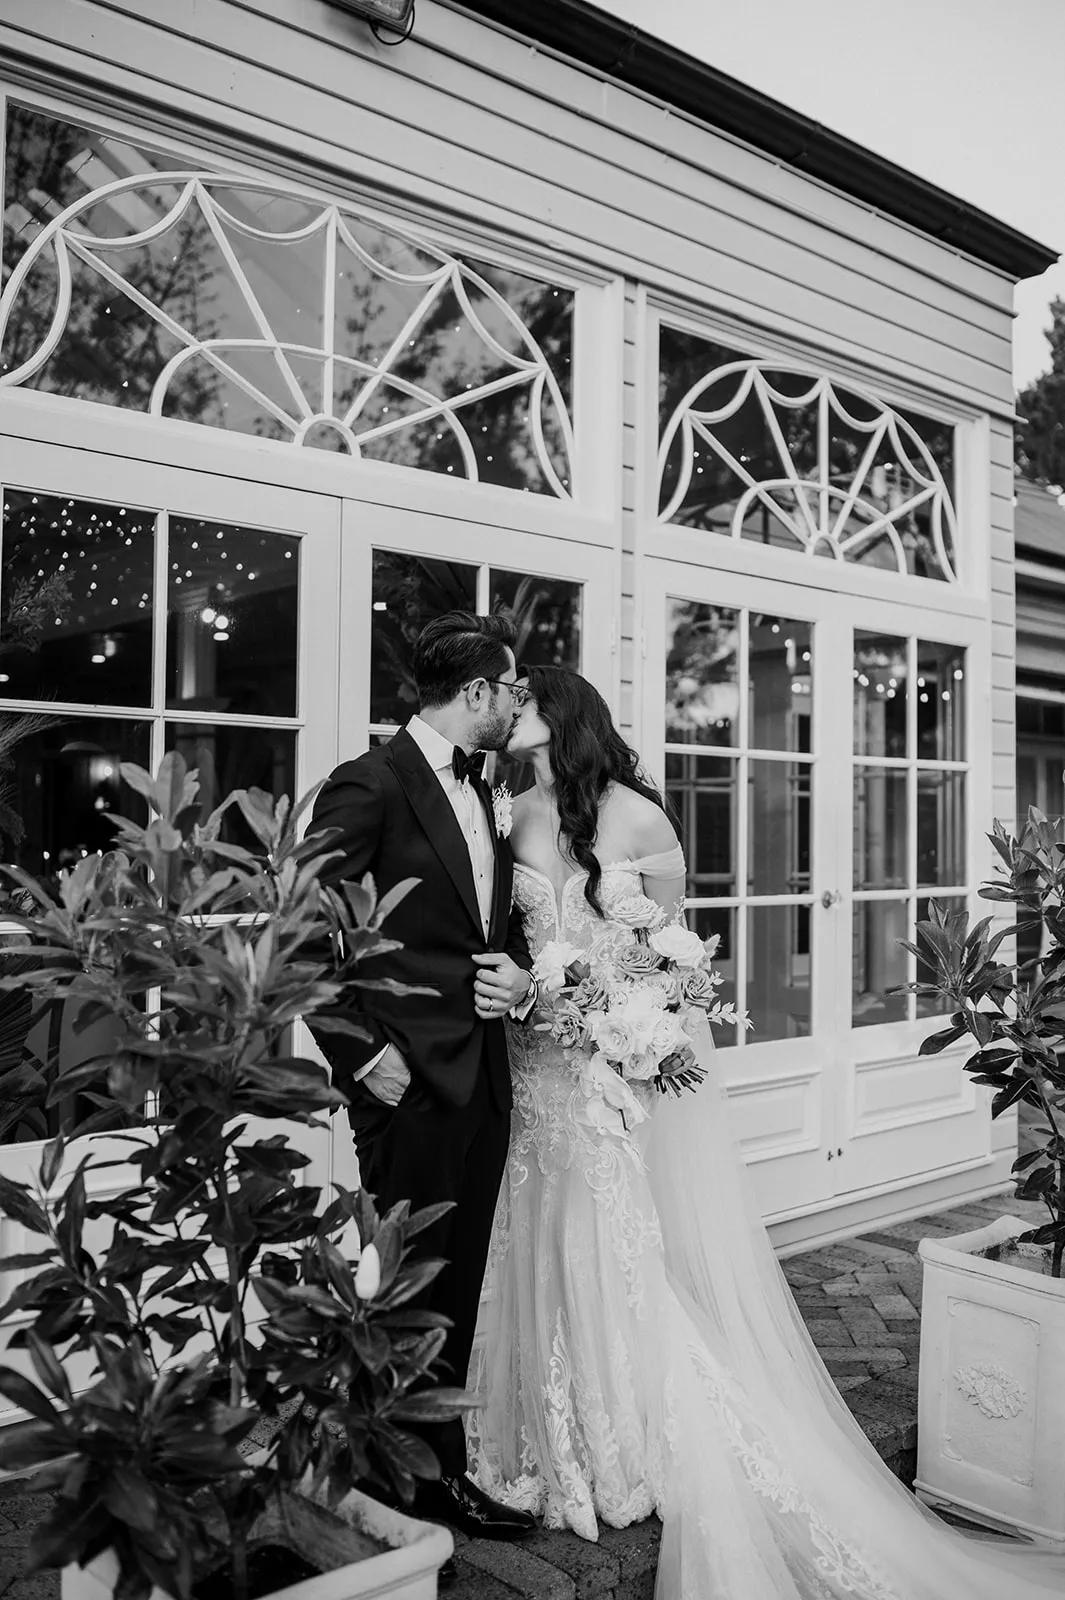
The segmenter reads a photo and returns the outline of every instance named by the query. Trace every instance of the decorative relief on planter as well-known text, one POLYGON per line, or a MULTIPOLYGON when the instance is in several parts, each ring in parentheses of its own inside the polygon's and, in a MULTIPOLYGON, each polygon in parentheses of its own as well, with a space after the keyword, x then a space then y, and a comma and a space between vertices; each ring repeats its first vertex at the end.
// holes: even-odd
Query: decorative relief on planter
POLYGON ((986 1417, 999 1420, 1007 1420, 1015 1417, 1023 1410, 1026 1400, 1025 1388, 1004 1368, 996 1363, 984 1362, 956 1369, 954 1376, 959 1389, 986 1417))

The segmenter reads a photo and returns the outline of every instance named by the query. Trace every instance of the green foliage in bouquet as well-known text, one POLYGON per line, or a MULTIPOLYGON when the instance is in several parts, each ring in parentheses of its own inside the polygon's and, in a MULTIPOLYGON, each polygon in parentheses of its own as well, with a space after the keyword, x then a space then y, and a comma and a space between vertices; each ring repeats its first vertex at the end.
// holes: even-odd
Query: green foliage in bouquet
POLYGON ((110 1547, 119 1559, 119 1600, 144 1600, 153 1585, 185 1600, 203 1568, 225 1560, 236 1600, 246 1595, 248 1530, 273 1495, 305 1485, 336 1503, 354 1485, 393 1491, 408 1504, 417 1480, 440 1474, 434 1454, 408 1425, 452 1418, 471 1402, 461 1390, 433 1385, 447 1321, 415 1304, 444 1263, 413 1256, 414 1240, 446 1207, 411 1214, 403 1202, 381 1218, 367 1195, 340 1188, 330 1203, 301 1176, 310 1159, 283 1130, 264 1135, 262 1121, 316 1126, 344 1100, 319 1062, 290 1053, 293 1024, 313 1015, 319 1028, 360 1033, 350 1019, 330 1014, 346 983, 397 988, 390 980, 352 977, 354 964, 396 947, 381 926, 416 880, 407 880, 378 900, 371 880, 328 886, 331 834, 296 835, 310 796, 294 809, 257 790, 239 791, 201 822, 196 774, 171 753, 156 776, 126 765, 122 777, 149 802, 147 826, 116 817, 116 849, 61 874, 58 901, 29 875, 11 867, 23 947, 0 956, 0 989, 68 1004, 83 1029, 104 1015, 119 1021, 107 1054, 51 1074, 53 1104, 76 1090, 94 1099, 103 1128, 123 1114, 126 1160, 76 1159, 61 1137, 46 1146, 34 1184, 0 1178, 0 1210, 33 1236, 33 1248, 0 1261, 0 1271, 27 1273, 0 1310, 29 1363, 0 1369, 0 1393, 30 1414, 30 1425, 0 1443, 0 1467, 43 1467, 42 1483, 58 1489, 58 1505, 31 1542, 30 1569, 90 1560, 110 1547), (260 848, 246 849, 222 837, 228 807, 237 806, 260 848), (253 1464, 239 1448, 257 1424, 269 1420, 270 1443, 253 1464), (122 1180, 115 1194, 93 1179, 106 1166, 122 1180), (70 1371, 92 1373, 90 1388, 74 1391, 70 1371))
POLYGON ((1039 926, 1044 932, 1044 954, 1027 969, 1017 970, 998 961, 999 946, 1017 931, 1013 923, 992 933, 990 915, 969 929, 967 912, 947 912, 933 900, 930 920, 916 924, 917 944, 906 944, 932 978, 906 987, 917 994, 947 1001, 954 1008, 947 1028, 924 1039, 920 1054, 935 1054, 969 1034, 979 1047, 964 1065, 974 1082, 993 1088, 992 1117, 997 1117, 1019 1101, 1038 1109, 1044 1119, 1033 1131, 1039 1143, 1014 1161, 1018 1198, 1044 1202, 1050 1220, 1020 1236, 1022 1240, 1052 1247, 1051 1272, 1061 1277, 1065 1242, 1065 1066, 1060 1053, 1065 1045, 1065 850, 1052 823, 1033 807, 1019 837, 1012 836, 997 822, 990 839, 1003 864, 996 879, 980 888, 982 899, 1016 905, 1019 926, 1039 926))

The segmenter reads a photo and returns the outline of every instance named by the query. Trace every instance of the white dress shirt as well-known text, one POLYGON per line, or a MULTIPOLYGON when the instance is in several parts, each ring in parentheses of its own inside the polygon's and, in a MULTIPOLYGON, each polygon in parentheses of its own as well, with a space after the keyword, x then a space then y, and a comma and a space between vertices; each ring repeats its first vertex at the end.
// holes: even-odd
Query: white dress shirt
POLYGON ((469 779, 457 780, 452 765, 453 743, 415 714, 407 724, 407 731, 427 760, 450 803, 465 839, 470 858, 483 932, 487 939, 490 926, 494 892, 495 854, 485 807, 469 779))

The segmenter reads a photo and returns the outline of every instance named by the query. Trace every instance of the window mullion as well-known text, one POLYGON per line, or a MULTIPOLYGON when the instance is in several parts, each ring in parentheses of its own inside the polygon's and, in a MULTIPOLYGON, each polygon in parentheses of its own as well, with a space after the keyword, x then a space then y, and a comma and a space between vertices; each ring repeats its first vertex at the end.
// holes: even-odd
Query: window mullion
MULTIPOLYGON (((908 762, 907 769, 907 879, 908 889, 907 914, 907 934, 911 942, 916 940, 917 838, 917 745, 919 690, 917 672, 919 655, 917 638, 912 636, 907 639, 907 677, 910 691, 907 697, 907 720, 906 745, 908 762)), ((911 951, 906 951, 907 982, 916 982, 916 958, 911 951)), ((909 1022, 916 1020, 916 996, 911 993, 907 997, 907 1013, 909 1022)))
POLYGON ((152 694, 151 771, 157 771, 165 751, 165 728, 163 720, 166 698, 166 660, 168 603, 169 513, 162 508, 157 515, 153 591, 152 638, 152 694))

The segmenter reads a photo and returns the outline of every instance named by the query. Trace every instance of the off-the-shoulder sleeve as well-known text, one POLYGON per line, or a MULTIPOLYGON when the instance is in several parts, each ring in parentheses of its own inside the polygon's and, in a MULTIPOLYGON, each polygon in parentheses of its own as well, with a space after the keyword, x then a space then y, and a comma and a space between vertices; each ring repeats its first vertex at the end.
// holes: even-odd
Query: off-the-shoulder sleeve
POLYGON ((686 876, 686 866, 683 851, 679 845, 668 851, 658 853, 631 862, 632 866, 645 878, 666 880, 686 876))

